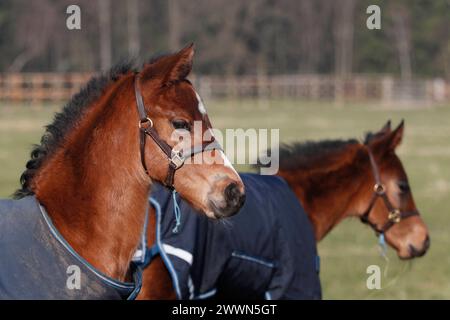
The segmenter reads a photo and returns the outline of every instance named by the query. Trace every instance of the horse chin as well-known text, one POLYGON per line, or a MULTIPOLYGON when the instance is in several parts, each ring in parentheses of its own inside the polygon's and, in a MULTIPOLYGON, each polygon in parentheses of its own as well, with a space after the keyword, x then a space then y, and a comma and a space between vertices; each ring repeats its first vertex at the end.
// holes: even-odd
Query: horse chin
POLYGON ((395 245, 391 243, 389 243, 391 247, 395 250, 399 259, 404 260, 409 260, 413 258, 413 257, 409 251, 407 246, 404 246, 397 243, 397 245, 395 245))
POLYGON ((408 253, 406 254, 398 252, 397 253, 397 254, 400 260, 405 260, 403 261, 412 260, 414 258, 416 258, 408 253))
POLYGON ((398 253, 399 258, 402 260, 410 260, 412 259, 421 257, 425 255, 426 253, 428 248, 423 248, 422 250, 418 250, 414 247, 410 245, 407 254, 403 254, 398 253))
POLYGON ((404 249, 406 250, 398 251, 397 252, 398 258, 405 261, 420 257, 424 255, 425 253, 426 252, 416 253, 410 249, 404 249))
POLYGON ((204 210, 204 213, 207 217, 211 219, 216 220, 220 219, 220 215, 219 217, 214 211, 210 210, 206 210, 205 212, 204 210))
POLYGON ((205 215, 209 218, 215 220, 219 220, 223 218, 223 215, 220 213, 222 209, 221 209, 219 205, 217 205, 216 201, 212 200, 208 201, 208 207, 209 209, 204 211, 205 215))

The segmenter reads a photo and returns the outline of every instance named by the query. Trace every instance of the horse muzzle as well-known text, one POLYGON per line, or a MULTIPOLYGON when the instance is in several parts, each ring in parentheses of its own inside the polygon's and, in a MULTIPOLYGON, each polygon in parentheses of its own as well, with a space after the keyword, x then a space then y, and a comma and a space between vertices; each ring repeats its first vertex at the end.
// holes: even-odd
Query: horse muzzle
POLYGON ((237 213, 243 205, 245 201, 245 192, 243 184, 235 182, 230 182, 223 190, 222 195, 220 200, 214 197, 209 201, 209 205, 216 219, 220 219, 229 217, 237 213))

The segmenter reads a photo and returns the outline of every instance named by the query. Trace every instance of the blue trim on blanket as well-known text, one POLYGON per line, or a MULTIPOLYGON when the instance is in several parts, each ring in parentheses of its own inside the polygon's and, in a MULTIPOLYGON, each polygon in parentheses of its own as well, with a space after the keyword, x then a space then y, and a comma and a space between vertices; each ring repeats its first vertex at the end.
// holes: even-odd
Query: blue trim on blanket
POLYGON ((270 268, 274 268, 275 266, 275 264, 274 263, 258 257, 251 256, 247 254, 237 251, 233 251, 231 255, 233 257, 253 262, 270 268))
POLYGON ((199 295, 193 299, 199 300, 206 299, 207 299, 213 296, 217 293, 217 289, 215 288, 211 290, 199 295))
POLYGON ((192 278, 193 277, 189 276, 188 279, 189 298, 191 300, 195 299, 194 298, 194 290, 195 290, 192 278))
MULTIPOLYGON (((124 289, 133 289, 132 295, 136 289, 142 285, 141 283, 137 283, 123 282, 110 277, 106 275, 99 271, 94 267, 87 261, 77 253, 63 237, 56 228, 53 224, 45 209, 42 205, 38 203, 39 208, 42 215, 49 228, 50 232, 55 237, 57 241, 61 243, 68 252, 76 258, 79 262, 85 266, 98 277, 103 281, 112 286, 117 288, 124 289)), ((141 281, 142 277, 140 268, 136 268, 136 280, 141 281)))
POLYGON ((142 233, 141 236, 141 245, 140 250, 141 248, 142 252, 141 258, 138 265, 142 265, 144 269, 146 266, 146 262, 152 258, 147 258, 147 232, 149 213, 149 206, 147 206, 142 233))
POLYGON ((160 228, 161 224, 161 207, 159 203, 153 198, 151 196, 149 200, 155 209, 157 219, 156 224, 156 245, 158 246, 160 255, 169 272, 171 276, 173 285, 175 289, 177 297, 180 301, 182 299, 181 290, 180 291, 179 280, 177 274, 174 268, 172 263, 165 252, 161 242, 161 232, 160 228))
POLYGON ((135 285, 134 289, 131 293, 127 298, 127 300, 135 300, 139 293, 140 293, 142 286, 142 274, 143 272, 140 266, 134 264, 133 267, 136 270, 133 270, 133 277, 135 285))

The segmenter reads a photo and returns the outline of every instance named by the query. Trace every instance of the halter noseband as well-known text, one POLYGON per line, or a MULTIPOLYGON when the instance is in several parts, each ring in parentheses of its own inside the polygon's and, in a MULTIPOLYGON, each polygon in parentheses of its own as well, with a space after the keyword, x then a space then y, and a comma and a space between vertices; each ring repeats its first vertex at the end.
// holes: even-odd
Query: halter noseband
POLYGON ((418 215, 420 214, 417 210, 409 211, 402 211, 394 207, 390 201, 386 193, 386 187, 381 181, 379 170, 371 150, 367 147, 368 154, 370 159, 371 166, 375 180, 374 190, 371 201, 368 208, 360 218, 363 223, 370 225, 375 232, 381 235, 388 231, 392 226, 407 218, 418 215), (371 222, 369 218, 371 212, 378 198, 382 198, 385 205, 389 212, 388 215, 388 219, 384 225, 379 229, 376 223, 371 222))
POLYGON ((169 161, 167 175, 165 180, 165 184, 168 188, 173 189, 175 172, 184 165, 185 160, 193 156, 198 153, 211 150, 223 150, 219 143, 214 138, 209 142, 205 142, 200 145, 192 147, 186 151, 186 149, 176 150, 160 137, 156 130, 154 129, 153 122, 146 112, 142 95, 139 88, 139 75, 137 74, 134 80, 135 94, 137 109, 139 114, 140 146, 140 155, 142 164, 145 171, 148 174, 147 166, 145 160, 145 155, 146 135, 150 136, 167 157, 169 161))

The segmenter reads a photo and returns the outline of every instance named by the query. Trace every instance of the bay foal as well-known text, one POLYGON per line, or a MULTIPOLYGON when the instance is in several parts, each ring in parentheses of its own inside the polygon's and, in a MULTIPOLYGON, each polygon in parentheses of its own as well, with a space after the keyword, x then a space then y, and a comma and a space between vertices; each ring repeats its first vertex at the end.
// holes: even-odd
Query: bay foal
POLYGON ((298 197, 307 212, 314 227, 316 238, 319 241, 341 221, 348 217, 359 217, 379 233, 383 232, 387 242, 396 250, 399 257, 405 259, 421 256, 427 251, 429 244, 428 231, 416 208, 406 172, 395 151, 403 139, 404 125, 403 121, 395 130, 391 130, 390 121, 378 132, 367 136, 363 144, 356 140, 312 142, 287 146, 281 149, 279 175, 285 179, 298 197), (377 185, 383 189, 375 190, 377 185), (378 196, 377 191, 383 191, 378 196))
MULTIPOLYGON (((59 232, 76 252, 104 275, 122 281, 128 279, 130 262, 141 238, 145 215, 148 205, 148 194, 153 180, 171 184, 191 205, 212 218, 221 218, 234 214, 242 205, 244 197, 244 188, 240 178, 232 167, 228 166, 222 151, 216 145, 212 148, 202 147, 196 152, 187 153, 195 159, 202 158, 210 160, 183 165, 179 151, 174 148, 179 143, 171 139, 174 129, 182 129, 192 136, 190 129, 194 121, 200 121, 205 129, 197 134, 201 136, 212 127, 205 110, 198 109, 198 98, 193 86, 186 78, 191 71, 194 53, 192 45, 175 54, 163 56, 148 63, 139 72, 128 65, 122 65, 112 70, 110 74, 92 80, 64 109, 47 128, 40 145, 35 148, 21 178, 22 188, 16 192, 16 198, 34 195, 47 212, 59 232)), ((189 148, 199 147, 192 144, 189 148)), ((150 222, 149 229, 154 228, 150 222)))

